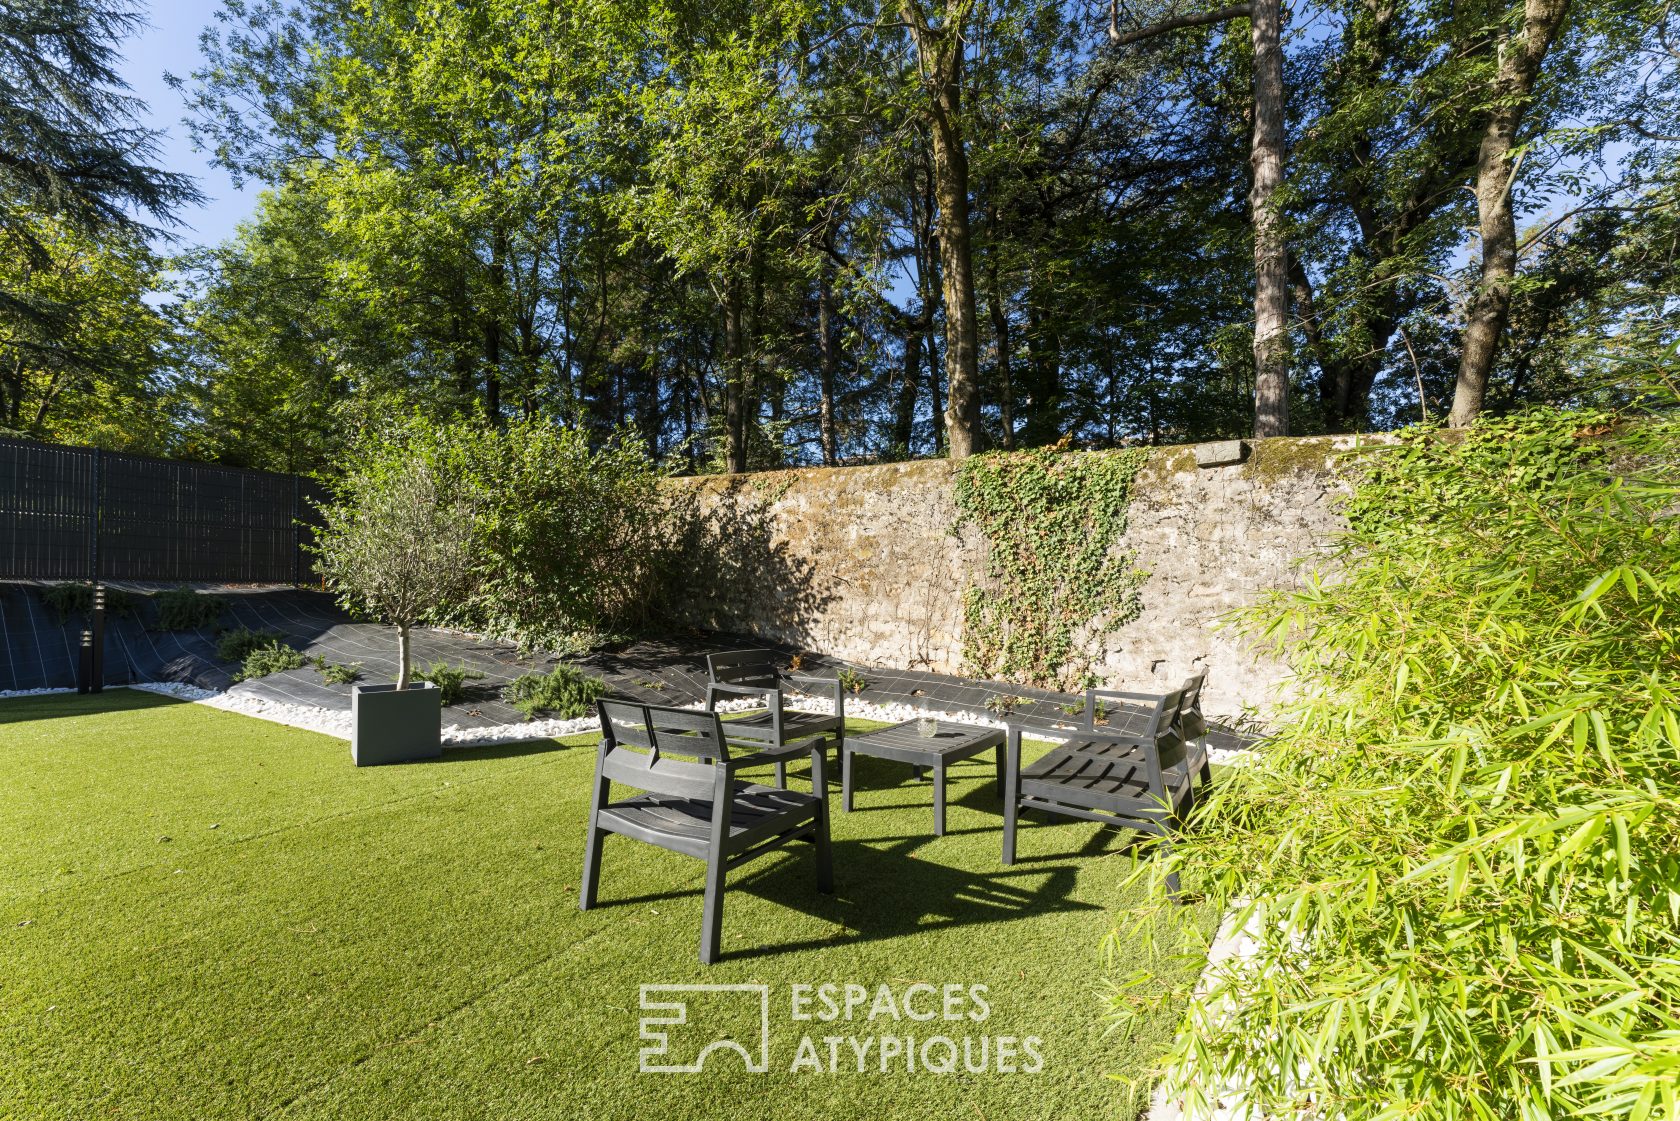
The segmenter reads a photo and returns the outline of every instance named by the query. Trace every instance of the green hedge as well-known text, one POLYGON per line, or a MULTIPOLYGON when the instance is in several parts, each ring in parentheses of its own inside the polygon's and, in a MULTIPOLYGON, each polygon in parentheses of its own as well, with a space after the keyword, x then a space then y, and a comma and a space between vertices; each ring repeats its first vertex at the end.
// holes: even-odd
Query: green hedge
MULTIPOLYGON (((1239 1085, 1271 1117, 1293 1116, 1310 1095, 1319 1116, 1354 1118, 1676 1117, 1680 1070, 1680 524, 1680 418, 1661 409, 1640 415, 1540 412, 1480 423, 1459 442, 1418 430, 1351 459, 1358 489, 1347 507, 1351 528, 1326 580, 1267 601, 1244 620, 1257 637, 1284 645, 1306 689, 1275 741, 1228 778, 1169 860, 1144 862, 1139 873, 1157 878, 1173 866, 1259 937, 1259 953, 1213 970, 1210 989, 1196 998, 1163 1073, 1198 1108, 1220 1083, 1239 1085)), ((1112 1009, 1120 1019, 1187 994, 1158 988, 1147 968, 1118 978, 1112 1009)), ((1156 906, 1131 917, 1141 930, 1158 929, 1171 908, 1158 892, 1156 906)), ((1671 382, 1658 387, 1660 402, 1680 401, 1671 382)))

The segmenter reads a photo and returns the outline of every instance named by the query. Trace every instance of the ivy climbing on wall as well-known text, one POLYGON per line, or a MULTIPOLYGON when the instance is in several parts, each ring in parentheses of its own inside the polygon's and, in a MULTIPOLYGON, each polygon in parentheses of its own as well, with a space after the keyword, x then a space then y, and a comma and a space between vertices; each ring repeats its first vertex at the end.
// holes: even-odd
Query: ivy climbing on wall
POLYGON ((964 589, 964 658, 979 675, 1068 691, 1083 689, 1090 681, 1091 652, 1076 643, 1082 629, 1096 622, 1113 629, 1135 618, 1141 609, 1140 589, 1145 576, 1117 543, 1125 530, 1133 481, 1149 455, 1147 449, 1087 452, 1048 447, 1019 452, 985 454, 963 460, 954 489, 960 524, 976 525, 989 544, 986 580, 964 589))

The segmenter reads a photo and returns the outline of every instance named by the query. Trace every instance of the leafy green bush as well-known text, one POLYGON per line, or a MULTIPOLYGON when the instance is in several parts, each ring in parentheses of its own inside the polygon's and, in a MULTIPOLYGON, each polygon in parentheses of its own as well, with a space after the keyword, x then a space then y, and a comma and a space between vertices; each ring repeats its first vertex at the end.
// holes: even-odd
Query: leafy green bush
POLYGON ((445 706, 457 704, 464 700, 467 680, 482 680, 483 675, 464 666, 453 665, 440 661, 415 674, 420 680, 433 682, 439 689, 439 702, 445 706))
POLYGON ((500 427, 468 422, 438 425, 416 417, 387 422, 357 442, 339 479, 338 501, 325 507, 327 526, 318 549, 324 569, 346 606, 397 622, 390 593, 382 594, 383 607, 369 602, 368 589, 409 588, 400 611, 413 623, 440 624, 517 640, 524 646, 566 649, 636 626, 652 616, 677 549, 657 471, 639 439, 629 434, 600 446, 588 433, 542 421, 516 421, 500 427), (365 543, 370 530, 389 524, 412 537, 416 516, 433 524, 423 540, 450 543, 425 565, 406 565, 403 551, 365 543), (421 589, 420 580, 445 574, 449 578, 421 589), (424 483, 422 496, 395 484, 424 483), (384 500, 407 494, 404 505, 384 500))
POLYGON ((311 663, 326 683, 337 685, 350 685, 360 678, 362 670, 361 663, 334 664, 328 662, 323 656, 316 656, 311 663))
POLYGON ((242 626, 224 631, 218 636, 216 652, 219 660, 226 662, 243 662, 250 653, 260 648, 280 643, 283 637, 279 632, 266 630, 254 631, 242 626))
POLYGON ((158 607, 158 627, 166 631, 183 631, 205 629, 214 627, 227 607, 226 600, 220 597, 200 593, 185 584, 156 594, 154 598, 158 607))
POLYGON ((549 674, 527 674, 516 679, 503 689, 502 697, 505 702, 522 712, 529 719, 533 719, 540 713, 546 712, 563 719, 578 718, 590 712, 595 701, 609 691, 605 683, 568 665, 559 664, 549 674))
POLYGON ((278 641, 273 641, 249 650, 244 656, 241 668, 233 677, 236 682, 263 677, 278 672, 301 668, 308 664, 308 659, 299 651, 278 641))
MULTIPOLYGON (((43 600, 61 624, 74 616, 86 617, 91 615, 94 602, 94 591, 91 584, 80 582, 66 582, 48 585, 42 591, 43 600)), ((141 597, 115 588, 106 588, 106 614, 108 618, 134 617, 141 597)))
MULTIPOLYGON (((1213 967, 1164 1066, 1170 1091, 1188 1095, 1193 1116, 1224 1083, 1268 1116, 1293 1116, 1310 1094, 1318 1117, 1422 1119, 1675 1116, 1680 1056, 1680 505, 1680 416, 1670 411, 1637 418, 1546 411, 1479 423, 1458 442, 1417 430, 1352 460, 1357 483, 1336 576, 1275 596, 1245 617, 1255 635, 1284 645, 1306 690, 1274 742, 1227 778, 1168 859, 1143 862, 1158 901, 1133 917, 1145 934, 1172 910, 1159 888, 1173 867, 1253 934, 1257 952, 1213 967)), ((1149 969, 1120 982, 1112 1009, 1122 1020, 1189 994, 1162 990, 1149 969)))
POLYGON ((562 649, 645 622, 655 606, 669 552, 658 474, 640 441, 630 436, 595 446, 584 431, 538 422, 515 422, 502 429, 465 425, 449 432, 462 488, 471 490, 477 511, 474 544, 479 576, 474 592, 463 600, 453 620, 471 630, 513 638, 527 646, 562 649))

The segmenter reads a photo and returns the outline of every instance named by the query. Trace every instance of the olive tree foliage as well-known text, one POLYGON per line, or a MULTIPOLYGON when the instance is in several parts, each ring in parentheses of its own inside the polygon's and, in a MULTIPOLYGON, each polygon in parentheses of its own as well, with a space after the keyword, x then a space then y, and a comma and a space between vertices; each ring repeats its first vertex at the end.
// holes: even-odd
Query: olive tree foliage
POLYGON ((474 508, 471 498, 454 487, 436 446, 419 427, 405 427, 362 440, 352 449, 337 484, 337 500, 323 507, 324 524, 315 547, 321 572, 346 609, 379 617, 396 628, 398 637, 398 688, 410 683, 410 631, 445 612, 475 585, 474 508))
POLYGON ((681 534, 645 445, 628 433, 594 446, 584 430, 539 421, 516 421, 498 427, 476 417, 440 423, 414 417, 397 422, 370 420, 352 442, 318 547, 323 572, 347 608, 383 618, 398 627, 406 680, 408 631, 415 625, 450 625, 552 651, 587 646, 646 624, 661 601, 677 559, 681 534))
MULTIPOLYGON (((1680 415, 1673 353, 1648 379, 1658 407, 1645 414, 1542 411, 1477 422, 1458 442, 1418 430, 1352 459, 1356 483, 1336 576, 1274 597, 1246 615, 1246 626, 1287 649, 1305 691, 1271 743, 1223 782, 1167 857, 1139 867, 1157 881, 1174 868, 1254 937, 1255 953, 1212 966, 1194 995, 1159 986, 1150 967, 1117 981, 1112 1008, 1123 1019, 1173 1000, 1188 1000, 1185 1028, 1165 1059, 1165 1079, 1199 1116, 1223 1086, 1268 1117, 1294 1116, 1309 1099, 1320 1116, 1367 1118, 1673 1117, 1680 1113, 1680 645, 1680 415)), ((1145 932, 1174 909, 1163 893, 1134 918, 1145 932)))

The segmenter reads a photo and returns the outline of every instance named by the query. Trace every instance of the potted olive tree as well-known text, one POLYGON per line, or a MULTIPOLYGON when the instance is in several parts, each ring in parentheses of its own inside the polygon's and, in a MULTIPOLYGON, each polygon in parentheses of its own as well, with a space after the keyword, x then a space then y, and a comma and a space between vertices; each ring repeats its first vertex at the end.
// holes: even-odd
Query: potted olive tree
POLYGON ((395 683, 358 685, 352 688, 352 759, 359 766, 440 756, 441 709, 435 684, 411 680, 410 634, 439 608, 469 591, 473 578, 473 506, 468 496, 453 492, 437 462, 436 449, 410 432, 399 431, 358 447, 337 486, 337 501, 323 508, 324 523, 315 547, 323 577, 347 608, 380 618, 396 629, 398 673, 395 683))

